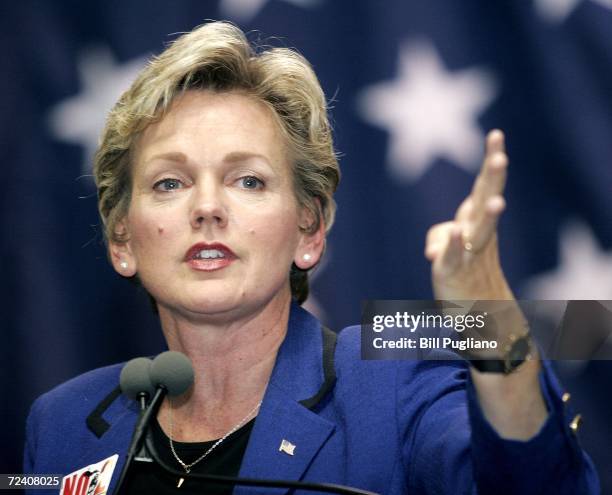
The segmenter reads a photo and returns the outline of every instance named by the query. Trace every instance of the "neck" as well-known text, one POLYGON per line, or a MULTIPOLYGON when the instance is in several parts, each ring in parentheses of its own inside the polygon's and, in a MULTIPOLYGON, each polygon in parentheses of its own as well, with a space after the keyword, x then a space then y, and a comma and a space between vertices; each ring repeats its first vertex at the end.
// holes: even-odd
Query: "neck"
MULTIPOLYGON (((174 438, 180 440, 200 441, 218 437, 239 420, 262 399, 273 368, 278 350, 286 335, 291 298, 290 293, 286 296, 277 298, 258 311, 225 321, 187 318, 160 306, 160 318, 169 349, 179 351, 187 355, 193 364, 195 375, 194 385, 190 392, 172 401, 175 419, 174 438)), ((159 420, 163 427, 167 423, 168 401, 160 409, 159 420)))

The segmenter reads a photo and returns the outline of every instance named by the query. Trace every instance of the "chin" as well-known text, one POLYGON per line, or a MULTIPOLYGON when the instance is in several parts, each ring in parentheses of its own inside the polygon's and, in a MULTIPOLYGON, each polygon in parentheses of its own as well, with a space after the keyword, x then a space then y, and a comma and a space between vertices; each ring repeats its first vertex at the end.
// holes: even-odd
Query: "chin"
POLYGON ((194 300, 191 306, 194 313, 205 315, 215 316, 232 315, 233 318, 244 316, 257 313, 271 305, 275 305, 275 301, 280 302, 285 299, 283 291, 275 292, 271 294, 261 290, 255 291, 250 294, 237 289, 233 291, 222 293, 218 293, 211 297, 200 297, 194 300))
POLYGON ((185 308, 190 312, 200 314, 207 314, 211 315, 228 313, 240 308, 244 305, 240 301, 236 300, 235 296, 221 293, 215 293, 217 294, 204 296, 200 295, 191 299, 185 304, 185 308))
POLYGON ((180 289, 180 294, 168 287, 157 301, 167 308, 170 313, 179 313, 213 317, 217 316, 222 317, 229 315, 233 318, 244 316, 250 313, 256 313, 271 304, 275 306, 275 300, 282 305, 285 299, 290 300, 290 290, 286 281, 279 281, 279 284, 259 285, 250 288, 239 284, 216 283, 198 284, 192 285, 183 283, 180 289), (166 301, 165 305, 162 301, 166 301))

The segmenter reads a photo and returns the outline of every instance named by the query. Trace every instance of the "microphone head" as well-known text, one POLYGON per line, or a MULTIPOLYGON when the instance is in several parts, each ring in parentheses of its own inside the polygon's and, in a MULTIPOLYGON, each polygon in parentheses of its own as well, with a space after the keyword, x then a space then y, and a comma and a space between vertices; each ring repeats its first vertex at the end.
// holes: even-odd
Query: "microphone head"
POLYGON ((169 396, 175 396, 180 395, 187 391, 192 385, 194 380, 194 373, 192 365, 189 359, 186 355, 176 351, 167 351, 158 355, 153 361, 151 368, 150 378, 152 383, 155 387, 162 386, 166 388, 169 396))
POLYGON ((150 371, 153 360, 143 357, 139 357, 129 361, 123 368, 120 375, 120 388, 125 395, 132 399, 137 399, 139 394, 146 393, 151 398, 156 390, 150 379, 150 371))

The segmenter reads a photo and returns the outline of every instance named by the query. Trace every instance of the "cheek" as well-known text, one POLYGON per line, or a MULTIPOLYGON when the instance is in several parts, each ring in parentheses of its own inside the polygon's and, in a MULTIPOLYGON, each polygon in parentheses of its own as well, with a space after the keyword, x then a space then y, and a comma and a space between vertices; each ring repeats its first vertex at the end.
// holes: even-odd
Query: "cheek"
POLYGON ((163 218, 160 219, 159 216, 138 214, 141 212, 134 211, 130 218, 130 236, 134 247, 141 255, 145 255, 157 246, 164 246, 166 243, 160 243, 159 239, 163 238, 166 239, 172 236, 172 227, 175 223, 163 218))
POLYGON ((251 230, 253 238, 257 238, 262 243, 262 248, 267 255, 270 263, 276 264, 282 260, 289 264, 293 258, 299 242, 298 236, 299 232, 294 218, 290 217, 283 220, 262 225, 257 228, 251 230))

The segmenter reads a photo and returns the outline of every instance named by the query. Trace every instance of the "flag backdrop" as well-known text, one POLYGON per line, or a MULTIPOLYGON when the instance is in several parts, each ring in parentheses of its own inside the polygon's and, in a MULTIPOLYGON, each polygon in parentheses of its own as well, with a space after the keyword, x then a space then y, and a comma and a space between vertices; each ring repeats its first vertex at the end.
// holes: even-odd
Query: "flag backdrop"
MULTIPOLYGON (((511 164, 507 191, 508 209, 500 226, 502 262, 512 286, 521 298, 560 299, 612 299, 612 0, 427 1, 243 0, 39 2, 25 1, 4 4, 2 18, 1 127, 2 145, 2 304, 0 472, 19 472, 24 422, 29 404, 38 395, 84 370, 164 349, 159 326, 143 293, 111 271, 103 248, 91 172, 91 158, 107 110, 150 55, 161 51, 177 35, 211 18, 232 20, 250 33, 251 39, 296 48, 312 62, 330 101, 343 178, 337 197, 339 209, 325 260, 315 274, 309 306, 335 330, 359 320, 362 299, 430 299, 429 265, 423 257, 424 237, 429 225, 449 219, 468 190, 479 166, 485 130, 498 126, 506 131, 511 164)), ((612 401, 609 396, 612 366, 604 361, 561 368, 575 408, 587 419, 580 437, 599 467, 605 493, 612 493, 612 401)))

